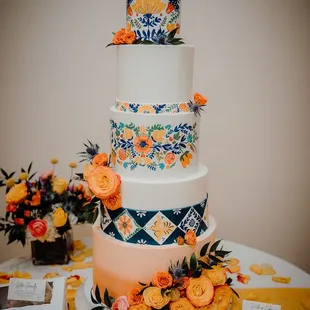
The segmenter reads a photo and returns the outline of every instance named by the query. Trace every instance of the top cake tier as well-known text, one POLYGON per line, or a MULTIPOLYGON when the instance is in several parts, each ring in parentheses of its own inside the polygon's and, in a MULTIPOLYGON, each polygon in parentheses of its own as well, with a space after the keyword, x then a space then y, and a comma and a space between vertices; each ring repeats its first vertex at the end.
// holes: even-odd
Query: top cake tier
POLYGON ((186 45, 176 46, 154 45, 122 45, 117 47, 117 70, 118 75, 117 86, 117 99, 121 101, 150 104, 188 102, 192 96, 193 88, 194 47, 186 45))
POLYGON ((151 41, 155 42, 159 40, 160 37, 163 33, 166 34, 172 31, 176 28, 180 28, 180 10, 181 0, 127 0, 127 15, 126 19, 127 23, 127 30, 131 30, 135 32, 137 39, 151 41))

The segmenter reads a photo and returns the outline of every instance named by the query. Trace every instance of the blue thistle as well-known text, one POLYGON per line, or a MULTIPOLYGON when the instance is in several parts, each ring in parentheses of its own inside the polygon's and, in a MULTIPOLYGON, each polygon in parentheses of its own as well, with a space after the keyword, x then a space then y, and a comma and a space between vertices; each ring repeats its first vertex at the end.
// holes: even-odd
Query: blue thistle
POLYGON ((187 275, 183 267, 182 268, 182 264, 178 261, 176 264, 172 264, 172 261, 169 269, 169 273, 172 275, 173 279, 177 280, 187 275))

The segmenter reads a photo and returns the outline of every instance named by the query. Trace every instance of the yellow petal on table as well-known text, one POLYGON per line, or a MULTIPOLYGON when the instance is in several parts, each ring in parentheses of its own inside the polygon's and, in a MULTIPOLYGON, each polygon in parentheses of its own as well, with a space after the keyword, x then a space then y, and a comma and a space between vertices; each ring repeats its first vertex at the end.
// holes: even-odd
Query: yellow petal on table
POLYGON ((67 300, 68 302, 73 301, 74 301, 77 291, 76 289, 67 289, 67 293, 66 297, 67 295, 67 300))
POLYGON ((68 310, 76 310, 75 304, 75 300, 70 300, 72 301, 68 301, 68 310))
POLYGON ((273 282, 281 283, 285 284, 289 284, 291 281, 291 277, 285 277, 273 276, 272 279, 273 282))
POLYGON ((237 265, 239 264, 239 260, 235 258, 227 258, 225 261, 227 264, 232 266, 237 265))
POLYGON ((86 256, 82 253, 83 254, 75 255, 70 255, 71 260, 75 262, 83 262, 86 258, 86 256))
POLYGON ((82 250, 86 247, 85 244, 83 244, 81 240, 75 240, 74 239, 73 244, 74 251, 82 250))
POLYGON ((71 268, 74 270, 75 269, 81 269, 92 268, 93 266, 92 262, 77 262, 73 264, 72 264, 71 268))
POLYGON ((258 275, 272 275, 276 274, 276 272, 273 267, 269 264, 264 264, 260 265, 256 264, 254 264, 250 266, 250 270, 258 275))
POLYGON ((66 281, 66 285, 69 286, 74 287, 78 287, 82 284, 84 283, 84 278, 81 277, 77 275, 69 277, 66 281))
POLYGON ((236 273, 240 272, 240 268, 241 270, 240 266, 234 265, 228 265, 227 269, 229 273, 236 273))
POLYGON ((84 249, 81 251, 83 255, 84 254, 86 257, 91 257, 93 254, 93 249, 91 248, 87 248, 89 249, 84 249))
POLYGON ((301 305, 302 305, 304 309, 309 310, 310 310, 310 289, 308 293, 309 294, 307 294, 303 297, 301 301, 301 305))
POLYGON ((60 277, 60 274, 57 272, 49 272, 51 273, 47 273, 43 278, 44 279, 53 278, 60 277))
POLYGON ((12 275, 13 278, 19 278, 30 279, 32 278, 30 274, 26 272, 24 273, 18 270, 17 270, 13 272, 12 275))

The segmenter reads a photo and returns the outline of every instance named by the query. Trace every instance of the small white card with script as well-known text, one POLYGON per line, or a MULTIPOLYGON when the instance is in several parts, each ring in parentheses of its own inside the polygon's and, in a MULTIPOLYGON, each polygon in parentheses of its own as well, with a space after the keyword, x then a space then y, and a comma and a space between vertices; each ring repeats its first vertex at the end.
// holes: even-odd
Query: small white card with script
POLYGON ((242 310, 281 310, 281 306, 279 305, 270 304, 258 302, 251 301, 245 300, 244 301, 243 299, 242 310))
POLYGON ((46 280, 36 279, 27 279, 11 278, 9 283, 8 298, 10 300, 29 301, 33 301, 42 302, 45 300, 46 280))

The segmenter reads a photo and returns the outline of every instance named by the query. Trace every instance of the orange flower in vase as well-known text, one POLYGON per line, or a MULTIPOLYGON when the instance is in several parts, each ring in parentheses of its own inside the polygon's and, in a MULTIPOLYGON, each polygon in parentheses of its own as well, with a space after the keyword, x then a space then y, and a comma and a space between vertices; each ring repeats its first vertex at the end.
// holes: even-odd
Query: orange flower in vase
POLYGON ((128 33, 124 27, 117 32, 115 34, 112 41, 114 45, 127 44, 133 44, 136 39, 135 33, 132 31, 128 31, 128 33))
POLYGON ((48 226, 46 221, 45 220, 35 219, 36 220, 32 220, 28 225, 27 228, 29 232, 34 238, 38 238, 42 237, 46 234, 48 226))

